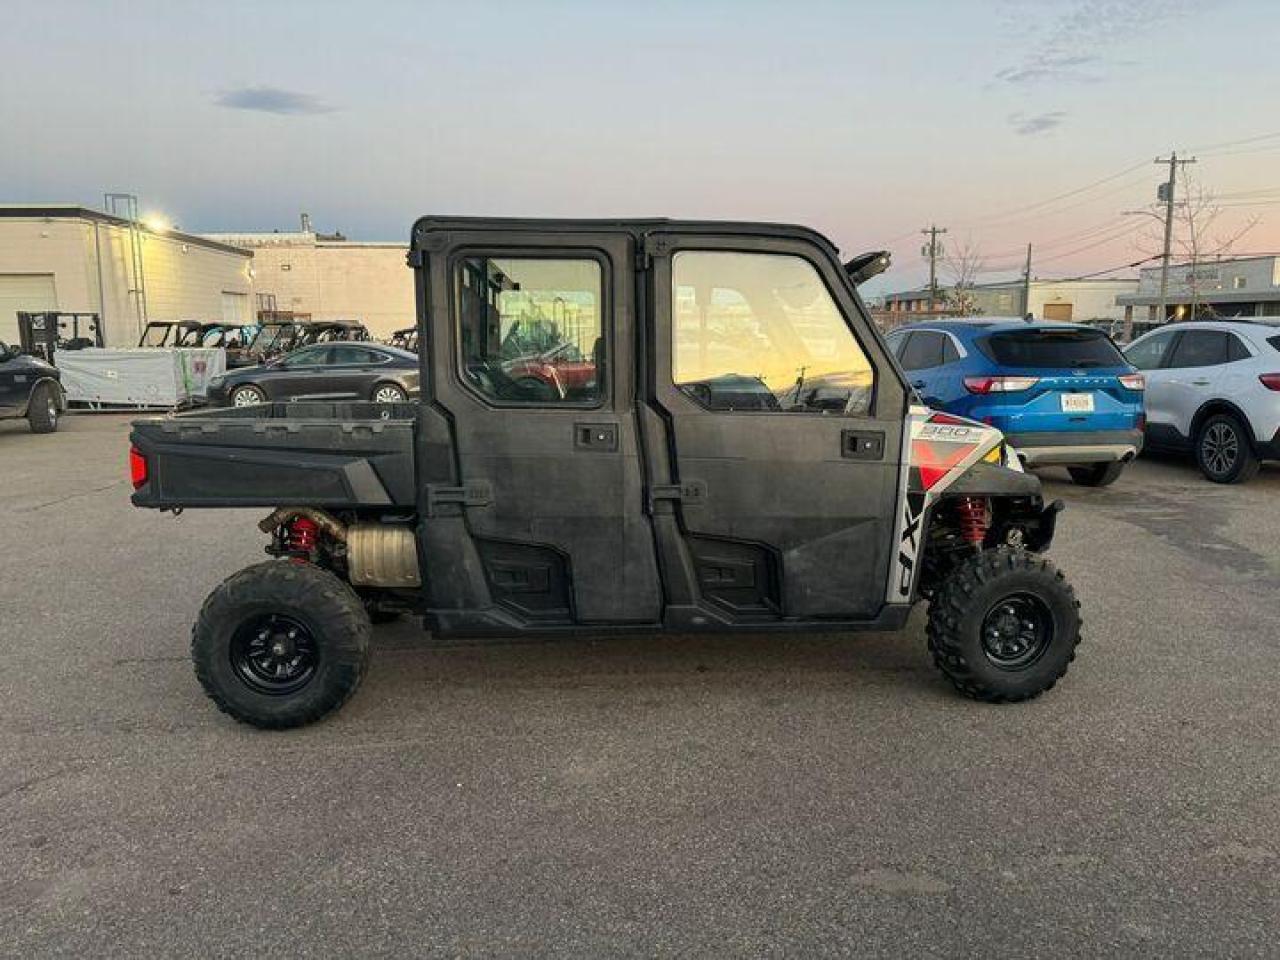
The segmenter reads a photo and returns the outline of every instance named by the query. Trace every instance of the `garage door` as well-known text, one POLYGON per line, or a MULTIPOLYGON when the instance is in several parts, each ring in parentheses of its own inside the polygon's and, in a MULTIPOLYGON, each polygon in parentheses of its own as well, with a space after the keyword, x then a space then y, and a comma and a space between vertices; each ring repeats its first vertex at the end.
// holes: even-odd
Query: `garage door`
POLYGON ((1047 321, 1071 321, 1073 316, 1073 303, 1045 303, 1043 309, 1044 319, 1047 321))
POLYGON ((19 341, 16 313, 20 311, 34 312, 58 309, 53 274, 0 274, 0 342, 15 344, 19 341))

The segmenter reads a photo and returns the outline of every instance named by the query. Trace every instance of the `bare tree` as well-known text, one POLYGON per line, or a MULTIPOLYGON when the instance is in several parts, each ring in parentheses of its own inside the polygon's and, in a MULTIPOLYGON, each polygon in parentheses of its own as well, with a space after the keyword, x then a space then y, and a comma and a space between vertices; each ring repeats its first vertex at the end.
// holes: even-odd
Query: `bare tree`
POLYGON ((973 292, 977 277, 985 270, 985 259, 974 242, 970 239, 951 246, 943 259, 944 268, 950 280, 950 287, 946 293, 945 300, 948 311, 959 317, 973 316, 981 312, 973 292))

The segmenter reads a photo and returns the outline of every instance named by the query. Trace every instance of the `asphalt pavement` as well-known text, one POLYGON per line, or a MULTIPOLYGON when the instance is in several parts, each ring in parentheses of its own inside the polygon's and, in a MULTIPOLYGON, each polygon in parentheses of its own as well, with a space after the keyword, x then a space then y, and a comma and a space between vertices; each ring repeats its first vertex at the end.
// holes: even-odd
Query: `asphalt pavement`
POLYGON ((1280 467, 1270 464, 1249 486, 1215 487, 1181 460, 1138 461, 1112 489, 1084 490, 1048 472, 1047 495, 1068 501, 1052 554, 1083 600, 1084 642, 1066 680, 1031 704, 989 707, 959 698, 929 664, 920 609, 903 635, 697 637, 447 644, 431 640, 413 620, 377 629, 374 664, 359 694, 331 720, 290 733, 259 733, 217 713, 196 684, 187 655, 190 625, 203 598, 223 577, 263 556, 258 511, 189 512, 177 518, 129 506, 125 417, 76 415, 54 436, 30 436, 23 423, 0 423, 0 956, 304 955, 487 956, 1280 956, 1280 467))

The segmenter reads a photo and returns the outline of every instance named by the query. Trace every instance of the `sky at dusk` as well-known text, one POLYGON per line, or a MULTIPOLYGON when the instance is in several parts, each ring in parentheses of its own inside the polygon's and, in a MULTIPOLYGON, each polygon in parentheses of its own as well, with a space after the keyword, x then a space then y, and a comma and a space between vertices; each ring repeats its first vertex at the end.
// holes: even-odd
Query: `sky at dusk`
POLYGON ((414 217, 427 213, 535 216, 655 216, 796 221, 820 228, 848 254, 890 246, 896 265, 876 290, 907 288, 925 277, 918 229, 932 222, 948 228, 948 243, 977 250, 992 279, 1018 270, 1026 242, 1036 244, 1038 276, 1069 276, 1122 264, 1154 252, 1150 217, 1119 215, 1150 204, 1163 173, 1150 161, 1174 148, 1200 157, 1192 172, 1223 208, 1214 229, 1228 236, 1255 220, 1236 250, 1280 251, 1280 7, 1272 0, 901 0, 897 2, 491 2, 71 2, 7 0, 0 40, 0 202, 52 201, 100 204, 103 191, 127 191, 192 233, 294 229, 304 209, 320 230, 340 230, 355 240, 405 240, 414 217))

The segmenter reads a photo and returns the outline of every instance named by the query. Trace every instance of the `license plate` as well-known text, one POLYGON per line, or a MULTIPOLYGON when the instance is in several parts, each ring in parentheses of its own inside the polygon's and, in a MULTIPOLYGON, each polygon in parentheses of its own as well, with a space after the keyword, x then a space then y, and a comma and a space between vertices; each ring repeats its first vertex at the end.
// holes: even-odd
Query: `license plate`
POLYGON ((1061 397, 1061 408, 1064 413, 1090 413, 1094 411, 1094 397, 1092 393, 1063 393, 1061 397))

